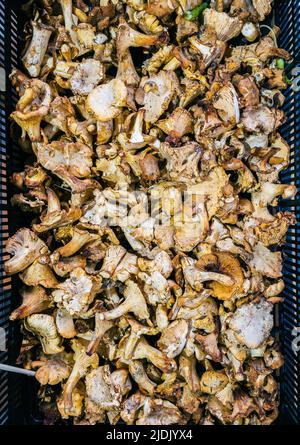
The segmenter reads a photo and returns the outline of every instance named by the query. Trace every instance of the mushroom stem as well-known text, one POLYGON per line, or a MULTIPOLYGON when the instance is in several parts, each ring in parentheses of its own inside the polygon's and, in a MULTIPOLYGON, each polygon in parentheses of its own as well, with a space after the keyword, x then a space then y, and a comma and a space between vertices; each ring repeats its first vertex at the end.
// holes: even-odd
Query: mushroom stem
POLYGON ((93 180, 89 179, 80 179, 71 174, 65 167, 60 167, 53 171, 53 173, 54 173, 66 183, 71 189, 73 193, 81 193, 85 192, 89 189, 92 189, 99 188, 99 183, 93 180))
POLYGON ((91 368, 95 369, 99 364, 99 360, 97 354, 93 354, 92 356, 88 356, 86 353, 85 347, 76 340, 73 340, 72 344, 72 348, 75 352, 74 357, 75 362, 71 373, 64 388, 63 395, 63 399, 65 410, 72 413, 73 407, 73 399, 72 394, 79 380, 86 375, 91 368))
POLYGON ((216 10, 219 12, 223 12, 224 8, 223 0, 216 0, 216 10))
POLYGON ((200 380, 197 373, 196 368, 196 360, 194 356, 188 357, 187 357, 183 355, 180 358, 180 365, 179 372, 181 376, 185 379, 191 391, 195 392, 199 391, 200 385, 200 380))
POLYGON ((214 281, 227 286, 232 286, 235 282, 230 276, 218 273, 213 272, 209 272, 203 271, 197 268, 197 267, 194 263, 194 261, 187 257, 182 257, 181 262, 186 279, 192 283, 200 283, 208 281, 214 281))
POLYGON ((127 319, 131 327, 131 331, 126 343, 124 350, 124 356, 125 360, 130 360, 133 354, 134 350, 142 335, 154 335, 158 334, 159 331, 155 328, 151 326, 145 326, 141 324, 134 319, 128 317, 127 319))
POLYGON ((121 79, 128 86, 136 87, 139 83, 140 78, 135 68, 131 55, 129 48, 132 47, 145 47, 153 45, 157 43, 159 39, 159 35, 155 34, 151 35, 147 35, 139 32, 133 29, 123 20, 120 25, 118 29, 117 40, 116 38, 117 55, 119 63, 118 68, 117 78, 121 79))
POLYGON ((75 46, 80 50, 80 46, 77 33, 73 30, 74 22, 73 17, 72 4, 72 0, 60 0, 60 2, 62 9, 64 20, 66 30, 68 31, 72 41, 75 46))
POLYGON ((141 334, 137 332, 131 332, 126 342, 126 343, 124 351, 124 356, 125 360, 130 360, 133 354, 135 348, 140 338, 141 334))
POLYGON ((214 281, 218 282, 227 286, 231 286, 235 283, 233 279, 230 277, 226 275, 221 274, 212 272, 201 272, 199 275, 200 281, 204 282, 207 281, 214 281))
POLYGON ((22 271, 32 264, 37 258, 44 254, 48 253, 48 249, 46 245, 42 240, 38 238, 36 234, 30 230, 25 228, 20 230, 7 241, 6 250, 9 253, 13 255, 10 259, 6 261, 4 265, 4 269, 7 274, 14 274, 22 271))
POLYGON ((40 124, 43 118, 47 113, 47 108, 42 106, 39 110, 26 113, 22 113, 21 111, 17 111, 13 112, 11 116, 22 129, 22 139, 25 139, 27 133, 29 137, 32 142, 37 142, 41 140, 40 124))

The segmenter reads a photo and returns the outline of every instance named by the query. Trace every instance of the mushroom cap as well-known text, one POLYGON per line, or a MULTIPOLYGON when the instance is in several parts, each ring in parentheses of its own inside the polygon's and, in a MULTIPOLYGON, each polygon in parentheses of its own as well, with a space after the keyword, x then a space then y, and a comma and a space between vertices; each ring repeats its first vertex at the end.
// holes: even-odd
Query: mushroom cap
POLYGON ((165 119, 158 121, 156 125, 167 134, 170 136, 180 139, 186 134, 193 132, 193 119, 191 113, 183 108, 177 107, 172 113, 172 114, 165 119))
POLYGON ((93 370, 87 375, 85 380, 86 384, 87 397, 103 409, 107 409, 110 410, 119 407, 121 399, 121 387, 118 385, 114 385, 111 374, 109 370, 109 365, 104 365, 106 366, 101 366, 93 370))
POLYGON ((200 390, 205 393, 210 394, 215 394, 220 391, 224 389, 228 383, 228 378, 225 372, 223 371, 206 371, 202 376, 200 382, 200 390))
POLYGON ((94 59, 86 59, 76 66, 75 70, 70 79, 71 88, 74 94, 87 95, 92 92, 95 87, 102 81, 103 81, 105 73, 103 64, 99 61, 94 59))
POLYGON ((157 343, 159 349, 166 353, 169 358, 174 358, 179 355, 182 351, 185 345, 188 333, 189 326, 187 321, 182 319, 183 320, 175 320, 165 329, 157 343))
POLYGON ((70 272, 70 277, 58 286, 52 293, 55 302, 66 309, 71 315, 79 315, 87 311, 88 307, 93 301, 97 292, 99 292, 101 285, 101 278, 89 275, 82 269, 78 267, 70 272))
POLYGON ((257 12, 259 16, 259 20, 261 21, 265 20, 266 16, 267 16, 271 13, 272 9, 272 0, 251 0, 253 1, 253 5, 257 12))
POLYGON ((258 242, 253 250, 253 256, 250 261, 250 265, 255 271, 260 273, 265 276, 272 278, 282 278, 282 256, 280 252, 273 252, 266 247, 260 242, 258 242))
POLYGON ((38 257, 49 252, 48 248, 44 242, 33 232, 27 228, 23 228, 18 231, 7 241, 6 248, 7 252, 13 255, 12 258, 6 261, 4 267, 6 274, 14 274, 22 271, 32 264, 38 257))
POLYGON ((71 338, 75 337, 77 333, 74 326, 74 322, 72 317, 68 311, 62 308, 58 309, 58 310, 56 314, 55 320, 58 331, 60 335, 64 338, 71 338))
POLYGON ((229 327, 234 331, 236 336, 239 341, 250 349, 255 349, 262 345, 266 341, 270 334, 274 322, 272 313, 273 305, 266 301, 262 300, 256 304, 254 302, 240 306, 233 315, 229 323, 229 327))
POLYGON ((141 80, 140 87, 144 92, 143 97, 143 101, 145 112, 144 118, 145 122, 154 123, 158 120, 161 115, 166 111, 174 95, 176 88, 178 88, 178 81, 174 73, 170 73, 166 71, 160 71, 159 73, 148 78, 146 77, 141 80))
POLYGON ((59 284, 52 270, 48 264, 42 264, 39 260, 35 260, 31 265, 20 274, 20 277, 24 283, 28 286, 35 286, 40 285, 46 288, 54 288, 59 284))

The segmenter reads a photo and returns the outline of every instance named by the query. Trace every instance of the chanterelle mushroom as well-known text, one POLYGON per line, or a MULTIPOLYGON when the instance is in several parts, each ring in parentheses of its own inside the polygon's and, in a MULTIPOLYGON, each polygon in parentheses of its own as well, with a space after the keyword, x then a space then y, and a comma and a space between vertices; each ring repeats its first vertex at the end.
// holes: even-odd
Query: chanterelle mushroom
POLYGON ((76 66, 75 70, 70 79, 70 85, 73 93, 75 94, 88 95, 104 78, 104 68, 102 64, 98 61, 93 59, 86 59, 76 66))
POLYGON ((58 285, 56 290, 52 294, 55 302, 66 309, 70 314, 79 316, 88 310, 89 305, 92 303, 96 295, 101 290, 101 278, 87 275, 85 271, 79 267, 70 272, 70 277, 65 282, 58 285))
POLYGON ((47 198, 48 202, 46 214, 41 217, 41 222, 38 224, 34 224, 33 227, 36 232, 40 233, 69 224, 77 220, 81 217, 81 210, 77 208, 71 208, 67 211, 61 208, 60 202, 54 191, 50 189, 47 189, 47 198))
POLYGON ((222 371, 206 371, 202 376, 200 382, 200 390, 205 393, 210 394, 215 394, 225 388, 228 382, 228 378, 226 374, 222 371))
POLYGON ((46 254, 49 252, 48 248, 44 242, 33 232, 28 229, 25 228, 21 229, 7 241, 6 249, 8 253, 12 254, 12 258, 6 261, 4 267, 6 274, 14 274, 22 271, 32 264, 34 261, 42 255, 46 254))
POLYGON ((158 121, 156 125, 161 129, 169 136, 176 139, 181 139, 184 135, 192 132, 193 128, 193 120, 191 114, 186 110, 182 108, 178 107, 172 113, 168 118, 158 121))
POLYGON ((158 399, 151 399, 147 398, 145 402, 143 409, 143 415, 137 420, 136 425, 170 425, 182 423, 183 421, 182 415, 177 407, 172 403, 164 400, 158 399))
POLYGON ((208 8, 203 12, 204 20, 204 25, 208 28, 212 28, 216 33, 219 40, 228 41, 235 37, 239 35, 241 31, 243 26, 243 22, 239 18, 235 17, 230 17, 227 13, 223 12, 218 12, 213 9, 208 8))
POLYGON ((58 285, 58 281, 55 276, 52 270, 48 264, 44 264, 41 257, 41 260, 37 259, 27 268, 23 271, 20 275, 21 280, 28 286, 36 286, 40 285, 46 288, 54 288, 58 285))
POLYGON ((30 43, 22 60, 25 66, 29 73, 33 77, 38 77, 40 73, 43 60, 47 50, 49 40, 53 30, 52 28, 41 23, 33 20, 32 25, 32 38, 30 43))
POLYGON ((75 337, 77 333, 75 329, 74 322, 72 317, 68 311, 62 308, 61 308, 57 311, 55 320, 58 331, 60 335, 64 338, 71 338, 75 337))
POLYGON ((121 393, 122 389, 119 385, 115 385, 111 374, 108 365, 104 365, 106 366, 101 366, 93 370, 87 375, 85 380, 86 384, 87 395, 90 400, 95 403, 101 408, 107 410, 115 409, 120 406, 121 398, 121 393))
POLYGON ((240 120, 240 114, 238 98, 236 91, 232 84, 229 84, 222 87, 215 95, 213 100, 213 104, 222 120, 227 124, 238 124, 240 120))
POLYGON ((24 322, 24 325, 27 330, 38 336, 45 354, 56 354, 63 351, 64 347, 60 345, 62 344, 61 338, 58 333, 54 320, 52 316, 47 314, 33 314, 26 318, 24 322))
POLYGON ((69 360, 69 354, 63 353, 53 355, 49 358, 42 357, 42 360, 33 362, 31 366, 35 368, 38 368, 35 374, 35 378, 39 381, 41 385, 56 385, 68 378, 70 374, 72 369, 71 360, 69 360))
POLYGON ((126 286, 124 292, 125 301, 117 307, 106 312, 100 314, 103 320, 112 320, 117 318, 130 312, 134 313, 140 320, 149 320, 149 313, 145 299, 139 287, 135 282, 131 280, 127 280, 125 283, 126 286))
POLYGON ((86 145, 79 142, 67 142, 62 140, 60 141, 55 141, 47 145, 38 144, 37 157, 40 163, 48 170, 59 175, 63 167, 72 175, 78 178, 84 178, 89 176, 90 172, 90 168, 92 165, 92 159, 93 152, 91 148, 86 145))
POLYGON ((137 359, 146 359, 155 365, 159 369, 163 372, 168 373, 175 370, 177 366, 175 360, 171 359, 164 353, 148 344, 144 337, 141 337, 134 350, 132 359, 136 360, 137 359))
POLYGON ((63 395, 64 409, 71 413, 74 411, 73 396, 73 392, 76 386, 80 379, 86 375, 90 369, 97 368, 99 361, 97 354, 94 354, 90 356, 87 355, 84 345, 77 340, 72 340, 71 346, 74 351, 74 365, 72 371, 64 388, 63 395))
POLYGON ((89 93, 86 104, 88 109, 98 121, 106 122, 120 115, 122 108, 126 105, 127 93, 127 89, 124 83, 121 79, 114 79, 109 82, 105 84, 99 86, 93 89, 93 91, 89 93))
POLYGON ((200 267, 197 267, 197 263, 194 259, 187 257, 181 259, 183 273, 186 280, 188 284, 196 290, 201 290, 203 286, 202 283, 207 282, 216 282, 226 287, 230 287, 234 285, 235 281, 233 278, 226 274, 218 272, 213 272, 201 270, 202 264, 199 264, 200 267))
POLYGON ((271 2, 272 4, 272 0, 253 0, 253 5, 257 12, 259 16, 259 20, 262 21, 269 15, 272 9, 271 2))
POLYGON ((152 396, 154 395, 156 384, 150 380, 145 370, 142 362, 138 360, 131 360, 129 366, 129 370, 130 374, 135 382, 137 383, 141 392, 148 394, 152 396))
POLYGON ((159 349, 166 353, 168 357, 173 358, 179 355, 182 351, 185 345, 187 337, 188 331, 189 326, 186 320, 176 320, 170 324, 163 332, 160 338, 157 343, 159 349))
POLYGON ((256 349, 263 343, 264 343, 269 336, 273 325, 273 321, 272 310, 273 306, 271 303, 261 300, 261 302, 245 304, 238 308, 229 322, 229 326, 234 332, 238 340, 250 349, 256 349))
POLYGON ((175 180, 188 181, 195 180, 199 175, 199 169, 198 164, 202 155, 202 150, 200 145, 196 142, 192 142, 180 147, 172 147, 166 142, 161 144, 159 151, 160 151, 161 156, 167 160, 167 165, 166 167, 169 174, 171 180, 175 180))
POLYGON ((160 71, 159 73, 148 78, 146 77, 142 79, 139 88, 142 92, 142 99, 141 104, 144 106, 145 112, 144 118, 146 122, 155 123, 167 109, 176 91, 179 87, 177 78, 175 74, 165 71, 160 71))
POLYGON ((51 304, 51 299, 47 294, 45 289, 39 285, 35 287, 30 287, 21 289, 20 293, 22 297, 22 304, 16 309, 11 313, 10 318, 12 320, 21 319, 27 317, 32 314, 43 312, 44 310, 48 309, 51 304))
POLYGON ((48 112, 52 98, 52 94, 51 89, 48 84, 38 79, 33 79, 25 81, 25 87, 22 91, 21 97, 16 107, 16 110, 10 115, 22 129, 22 136, 24 140, 27 133, 32 142, 36 142, 40 141, 41 137, 40 125, 42 120, 44 119, 48 112))
POLYGON ((244 280, 244 276, 240 265, 238 260, 230 253, 221 253, 202 255, 196 264, 196 267, 202 270, 206 270, 215 271, 222 274, 226 275, 232 279, 233 284, 232 286, 217 282, 212 281, 209 285, 213 292, 213 296, 214 296, 221 300, 226 300, 238 295, 239 292, 241 292, 244 280))
POLYGON ((253 257, 250 261, 250 266, 256 271, 268 277, 273 278, 280 278, 282 275, 282 267, 281 252, 272 252, 259 241, 254 248, 253 253, 253 257))
POLYGON ((36 371, 36 378, 43 387, 39 394, 46 423, 93 425, 100 423, 138 425, 218 424, 253 425, 273 423, 278 415, 278 386, 272 374, 283 365, 283 358, 273 336, 273 306, 283 300, 283 256, 280 251, 290 225, 297 223, 291 210, 277 210, 280 199, 288 199, 287 208, 291 208, 298 188, 280 182, 280 175, 295 155, 277 130, 285 121, 285 114, 281 109, 289 82, 284 66, 293 60, 287 51, 278 47, 279 28, 262 24, 272 9, 272 0, 151 0, 38 0, 25 10, 34 13, 21 38, 27 43, 22 60, 26 75, 14 68, 9 78, 19 97, 12 119, 14 147, 21 147, 25 168, 12 174, 11 185, 16 191, 10 202, 27 213, 23 223, 31 227, 18 230, 8 241, 4 269, 7 274, 17 273, 24 286, 18 291, 22 301, 9 317, 22 323, 23 343, 19 359, 25 367, 36 371))
POLYGON ((260 104, 257 108, 246 110, 243 114, 242 119, 242 123, 246 130, 250 132, 257 132, 262 131, 266 134, 269 134, 276 130, 282 123, 283 116, 281 112, 277 110, 266 107, 260 104))
POLYGON ((135 69, 134 65, 129 49, 131 47, 145 47, 153 45, 157 43, 159 39, 159 35, 155 34, 151 35, 146 35, 139 32, 130 27, 126 22, 121 22, 118 29, 117 37, 116 42, 118 62, 118 67, 117 78, 122 80, 127 86, 136 87, 139 82, 139 76, 135 69))

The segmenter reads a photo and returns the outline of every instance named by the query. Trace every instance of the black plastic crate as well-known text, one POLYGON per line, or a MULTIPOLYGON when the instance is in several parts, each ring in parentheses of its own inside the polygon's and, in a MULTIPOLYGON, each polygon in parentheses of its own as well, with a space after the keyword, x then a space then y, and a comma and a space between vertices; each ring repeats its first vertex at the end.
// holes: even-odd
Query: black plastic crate
MULTIPOLYGON (((24 14, 20 9, 20 4, 25 2, 17 0, 0 0, 0 155, 1 159, 0 182, 0 250, 1 279, 0 302, 0 363, 14 364, 19 351, 20 335, 17 324, 9 322, 9 314, 16 305, 18 283, 17 279, 3 276, 3 263, 6 258, 4 247, 7 238, 20 227, 23 216, 15 209, 10 207, 9 177, 13 171, 21 170, 23 165, 21 151, 14 143, 11 137, 9 116, 17 100, 15 93, 9 83, 8 77, 13 67, 19 66, 19 57, 24 46, 21 39, 24 25, 24 14)), ((285 300, 275 312, 278 335, 285 358, 285 363, 280 373, 280 414, 278 422, 285 424, 300 424, 300 301, 297 296, 300 291, 300 276, 297 271, 300 264, 300 228, 298 224, 289 230, 286 245, 282 248, 285 259, 284 268, 285 288, 284 295, 285 300)), ((292 75, 293 69, 296 78, 294 86, 285 91, 286 99, 284 109, 287 116, 287 121, 280 131, 291 147, 291 163, 289 169, 282 174, 282 182, 295 184, 300 191, 300 0, 274 0, 274 21, 282 29, 278 45, 289 51, 294 57, 293 63, 288 69, 288 75, 292 75)), ((40 423, 40 418, 37 403, 37 385, 33 378, 10 374, 0 371, 0 424, 25 424, 40 423)), ((279 205, 283 209, 293 211, 300 222, 300 199, 292 201, 284 201, 279 205)))

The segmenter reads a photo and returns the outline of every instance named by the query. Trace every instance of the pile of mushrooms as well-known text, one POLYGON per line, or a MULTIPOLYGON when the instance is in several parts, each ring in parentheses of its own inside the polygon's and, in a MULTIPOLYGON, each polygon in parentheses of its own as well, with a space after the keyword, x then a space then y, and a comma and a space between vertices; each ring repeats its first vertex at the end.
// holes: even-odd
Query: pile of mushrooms
POLYGON ((278 386, 274 373, 284 362, 273 332, 273 306, 282 300, 283 291, 281 246, 295 216, 289 212, 276 212, 278 199, 294 199, 297 189, 292 185, 280 184, 279 175, 289 164, 290 148, 278 132, 285 119, 281 108, 289 81, 283 68, 292 57, 277 45, 278 28, 268 29, 262 23, 272 11, 271 0, 212 0, 208 6, 200 0, 129 1, 41 0, 30 3, 32 22, 25 28, 27 44, 23 58, 24 72, 14 69, 10 78, 20 98, 11 116, 14 132, 26 160, 25 170, 12 175, 15 192, 11 203, 31 216, 31 227, 21 228, 7 242, 6 250, 11 256, 4 265, 7 275, 19 274, 21 304, 11 313, 11 320, 20 320, 24 339, 18 361, 33 371, 41 385, 39 393, 45 423, 73 422, 80 425, 122 421, 129 425, 210 424, 262 425, 274 422, 278 413, 278 386), (182 195, 190 211, 182 216, 182 195))

